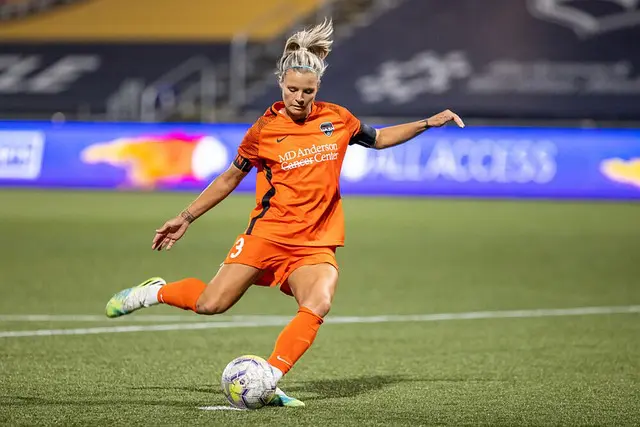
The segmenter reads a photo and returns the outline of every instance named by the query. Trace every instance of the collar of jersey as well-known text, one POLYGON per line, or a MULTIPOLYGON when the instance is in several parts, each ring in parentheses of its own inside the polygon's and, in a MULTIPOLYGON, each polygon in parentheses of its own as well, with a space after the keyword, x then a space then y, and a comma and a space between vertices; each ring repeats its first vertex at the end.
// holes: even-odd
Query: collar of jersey
MULTIPOLYGON (((276 101, 270 108, 267 112, 279 117, 281 117, 287 120, 293 120, 285 115, 279 112, 280 110, 284 108, 284 102, 280 101, 276 101)), ((314 119, 317 114, 319 109, 317 103, 314 102, 310 113, 305 120, 305 122, 314 119)))

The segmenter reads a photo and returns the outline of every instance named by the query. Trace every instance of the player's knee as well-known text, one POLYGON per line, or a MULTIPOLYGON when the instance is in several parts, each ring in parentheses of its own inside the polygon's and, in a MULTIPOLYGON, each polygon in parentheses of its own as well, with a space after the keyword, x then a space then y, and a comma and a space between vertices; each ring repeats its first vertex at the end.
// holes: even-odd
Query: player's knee
POLYGON ((221 300, 214 300, 202 298, 199 298, 196 304, 196 310, 198 314, 208 315, 212 315, 221 314, 225 312, 230 308, 230 304, 226 304, 221 300))
POLYGON ((310 310, 316 314, 321 317, 325 317, 329 312, 331 308, 331 298, 328 296, 323 296, 321 297, 317 297, 306 302, 303 302, 302 306, 310 310))
POLYGON ((317 307, 314 311, 315 313, 321 317, 325 317, 329 312, 331 308, 331 303, 330 299, 328 299, 319 302, 317 307))

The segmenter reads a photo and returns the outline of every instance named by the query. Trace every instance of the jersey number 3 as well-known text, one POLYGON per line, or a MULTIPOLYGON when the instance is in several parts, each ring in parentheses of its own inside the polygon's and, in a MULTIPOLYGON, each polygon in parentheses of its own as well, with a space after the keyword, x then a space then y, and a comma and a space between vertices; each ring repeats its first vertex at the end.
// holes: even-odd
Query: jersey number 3
POLYGON ((245 241, 243 237, 241 237, 236 243, 236 245, 234 247, 235 251, 231 253, 230 252, 230 257, 233 258, 237 258, 235 257, 239 256, 242 251, 245 241))

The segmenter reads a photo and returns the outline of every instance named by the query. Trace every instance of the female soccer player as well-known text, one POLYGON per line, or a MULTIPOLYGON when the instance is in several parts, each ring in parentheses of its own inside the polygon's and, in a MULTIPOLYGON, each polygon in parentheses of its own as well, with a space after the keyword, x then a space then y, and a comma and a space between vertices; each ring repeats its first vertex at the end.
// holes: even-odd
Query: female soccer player
MULTIPOLYGON (((287 41, 277 69, 278 80, 282 91, 282 101, 274 103, 248 130, 230 167, 218 177, 184 210, 157 230, 152 245, 153 250, 171 249, 193 222, 227 197, 253 168, 257 168, 256 202, 246 230, 237 237, 222 266, 209 284, 195 278, 188 278, 170 283, 160 278, 152 278, 135 287, 123 290, 112 297, 105 308, 107 317, 118 317, 151 305, 166 304, 206 315, 222 314, 235 304, 251 285, 280 286, 281 291, 295 298, 299 306, 297 314, 282 331, 268 360, 278 380, 289 371, 311 345, 331 306, 338 280, 338 266, 334 252, 344 244, 344 221, 339 185, 340 172, 348 145, 356 144, 375 149, 383 149, 404 143, 432 127, 440 127, 451 121, 464 128, 464 122, 448 109, 425 120, 377 129, 362 123, 346 109, 338 105, 315 101, 320 81, 327 67, 325 60, 331 49, 333 29, 331 21, 294 34, 287 41)), ((279 389, 271 405, 288 406, 304 406, 299 400, 288 397, 279 389)))

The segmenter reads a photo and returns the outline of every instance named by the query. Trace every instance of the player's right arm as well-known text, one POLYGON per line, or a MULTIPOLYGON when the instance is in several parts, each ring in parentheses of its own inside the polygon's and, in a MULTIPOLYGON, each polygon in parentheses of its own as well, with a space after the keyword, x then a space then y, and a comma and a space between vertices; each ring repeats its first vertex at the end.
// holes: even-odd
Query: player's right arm
POLYGON ((231 194, 249 172, 257 161, 258 149, 258 138, 260 126, 256 123, 248 130, 239 147, 237 156, 228 169, 213 180, 205 190, 186 208, 177 216, 166 222, 161 228, 156 230, 151 249, 160 251, 165 248, 169 250, 186 232, 191 223, 224 200, 227 196, 231 194))
POLYGON ((249 172, 238 169, 233 163, 227 170, 214 179, 200 195, 186 208, 177 216, 166 222, 161 228, 157 230, 152 245, 153 250, 171 249, 174 243, 185 234, 190 224, 205 213, 217 205, 235 190, 235 189, 249 172))

